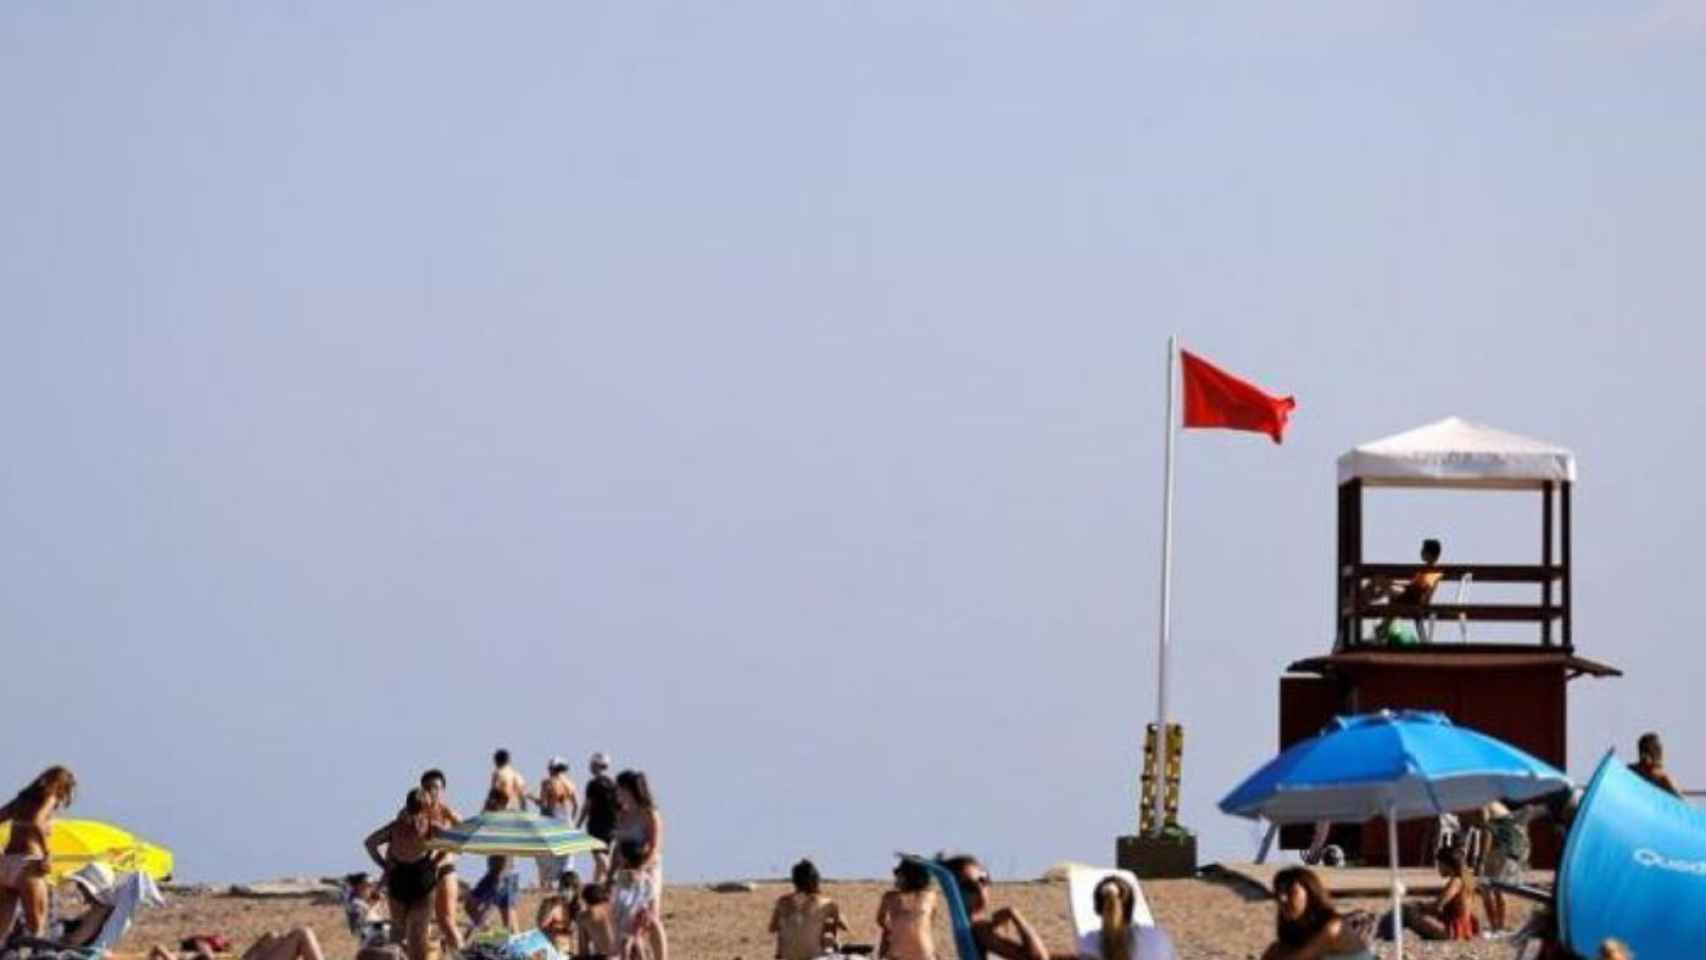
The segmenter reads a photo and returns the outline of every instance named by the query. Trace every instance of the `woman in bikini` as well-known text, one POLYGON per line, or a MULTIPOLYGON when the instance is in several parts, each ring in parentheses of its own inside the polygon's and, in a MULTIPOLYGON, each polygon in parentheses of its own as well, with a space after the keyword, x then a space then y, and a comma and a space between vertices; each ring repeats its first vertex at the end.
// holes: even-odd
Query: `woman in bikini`
POLYGON ((1419 905, 1406 903, 1404 911, 1404 924, 1426 940, 1449 941, 1466 941, 1475 939, 1477 931, 1472 906, 1477 896, 1477 884, 1473 870, 1467 867, 1462 849, 1454 846, 1441 849, 1437 854, 1438 870, 1447 883, 1433 902, 1419 905))
POLYGON ((616 777, 618 815, 614 835, 616 841, 613 872, 629 875, 625 879, 619 876, 617 886, 623 888, 626 895, 616 900, 625 907, 628 900, 635 906, 620 911, 626 920, 629 913, 633 916, 625 925, 624 936, 643 936, 649 941, 652 955, 660 960, 666 955, 667 945, 661 912, 663 822, 644 773, 626 769, 616 777))
POLYGON ((938 900, 926 869, 916 861, 904 859, 894 868, 895 888, 884 893, 879 904, 876 921, 881 932, 877 955, 895 960, 935 960, 936 954, 933 935, 933 920, 938 900))
POLYGON ((0 820, 11 824, 10 836, 0 861, 0 944, 10 936, 20 904, 24 919, 24 933, 39 938, 46 932, 49 898, 48 872, 49 868, 48 840, 55 814, 71 804, 76 788, 76 779, 67 767, 55 766, 45 770, 0 810, 0 820))
MULTIPOLYGON (((425 845, 434 829, 426 797, 421 789, 412 789, 406 796, 403 809, 394 820, 375 830, 365 841, 367 852, 381 868, 393 922, 400 930, 410 960, 426 960, 429 946, 427 941, 434 915, 433 894, 438 885, 440 866, 438 859, 425 845)), ((451 949, 461 949, 459 936, 451 949)))

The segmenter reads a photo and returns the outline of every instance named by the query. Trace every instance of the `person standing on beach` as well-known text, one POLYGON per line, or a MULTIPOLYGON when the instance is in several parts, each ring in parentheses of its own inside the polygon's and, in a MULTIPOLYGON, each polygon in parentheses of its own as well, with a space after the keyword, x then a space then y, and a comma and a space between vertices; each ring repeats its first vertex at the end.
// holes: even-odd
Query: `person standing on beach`
POLYGON ((1629 765, 1629 769, 1648 783, 1679 798, 1684 795, 1665 769, 1663 755, 1663 745, 1657 732, 1647 732, 1640 737, 1637 745, 1638 759, 1636 763, 1629 765))
MULTIPOLYGON (((434 913, 434 890, 441 886, 439 860, 425 845, 434 829, 425 792, 417 788, 409 791, 402 809, 394 819, 371 833, 364 842, 368 854, 381 869, 389 904, 390 916, 400 932, 409 960, 427 960, 430 950, 428 941, 434 913)), ((445 935, 453 950, 460 951, 463 941, 453 926, 445 935)))
MULTIPOLYGON (((520 877, 513 867, 513 857, 506 855, 487 856, 487 870, 470 892, 468 910, 470 923, 476 931, 484 926, 484 920, 490 910, 497 908, 504 930, 517 933, 516 908, 520 901, 520 877)), ((484 806, 484 812, 502 811, 507 799, 501 791, 494 789, 490 793, 484 806)))
POLYGON ((649 940, 653 957, 661 957, 668 951, 661 907, 662 880, 663 820, 643 772, 629 769, 616 776, 618 812, 614 833, 616 844, 612 867, 627 894, 619 903, 627 909, 619 911, 633 919, 624 926, 649 940))
POLYGON ((608 774, 612 760, 606 752, 596 752, 590 757, 589 766, 591 778, 586 785, 585 803, 581 807, 575 825, 606 844, 607 850, 594 851, 594 883, 608 883, 610 879, 611 852, 608 848, 612 845, 618 812, 616 784, 608 774))
POLYGON ((506 809, 526 811, 527 807, 526 781, 522 775, 511 766, 511 758, 508 750, 500 748, 493 754, 494 768, 491 780, 491 790, 502 792, 506 798, 506 809))
MULTIPOLYGON (((579 800, 573 783, 568 776, 569 763, 561 757, 552 757, 548 764, 546 777, 541 783, 538 796, 533 798, 543 816, 572 825, 579 817, 579 800)), ((549 890, 557 884, 562 874, 573 865, 573 858, 546 855, 536 858, 539 888, 549 890)))
MULTIPOLYGON (((461 941, 456 915, 460 898, 460 881, 456 874, 456 857, 448 852, 439 852, 435 857, 438 868, 438 882, 434 889, 434 911, 436 922, 446 941, 459 947, 461 941)), ((420 782, 429 820, 434 829, 458 826, 462 818, 449 804, 447 798, 447 779, 441 770, 434 768, 423 773, 420 782)))
POLYGON ((76 789, 76 777, 65 766, 53 766, 44 771, 0 809, 0 822, 10 823, 10 835, 0 860, 0 944, 9 938, 21 905, 26 935, 36 937, 45 935, 49 908, 49 866, 48 840, 55 815, 71 803, 76 789))

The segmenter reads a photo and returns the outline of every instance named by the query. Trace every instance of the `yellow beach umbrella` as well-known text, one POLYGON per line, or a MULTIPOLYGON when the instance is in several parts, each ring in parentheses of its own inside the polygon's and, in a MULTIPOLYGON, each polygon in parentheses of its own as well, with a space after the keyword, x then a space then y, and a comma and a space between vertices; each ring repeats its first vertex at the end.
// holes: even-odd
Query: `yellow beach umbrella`
MULTIPOLYGON (((170 877, 174 868, 173 854, 166 848, 143 841, 119 827, 99 821, 74 819, 55 819, 49 840, 50 874, 56 880, 62 880, 91 862, 103 862, 117 870, 146 872, 158 880, 170 877)), ((0 846, 9 839, 11 823, 0 823, 0 846)))

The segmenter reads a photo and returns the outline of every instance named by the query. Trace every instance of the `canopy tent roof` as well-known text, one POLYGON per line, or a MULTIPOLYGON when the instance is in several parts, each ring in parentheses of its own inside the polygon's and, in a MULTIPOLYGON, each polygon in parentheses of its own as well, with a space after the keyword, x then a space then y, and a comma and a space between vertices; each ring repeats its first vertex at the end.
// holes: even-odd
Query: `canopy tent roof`
POLYGON ((1338 483, 1343 484, 1356 478, 1369 485, 1418 487, 1538 489, 1548 482, 1568 482, 1576 480, 1575 456, 1566 448, 1449 416, 1442 420, 1356 447, 1338 458, 1338 483))

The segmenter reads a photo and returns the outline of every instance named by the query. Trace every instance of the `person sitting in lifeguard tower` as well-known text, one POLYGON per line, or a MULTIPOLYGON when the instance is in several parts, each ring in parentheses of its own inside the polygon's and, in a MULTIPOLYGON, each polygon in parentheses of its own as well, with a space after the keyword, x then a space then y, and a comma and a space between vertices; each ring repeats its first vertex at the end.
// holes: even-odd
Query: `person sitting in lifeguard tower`
MULTIPOLYGON (((1429 537, 1421 544, 1420 555, 1424 568, 1407 579, 1390 579, 1365 583, 1365 596, 1367 602, 1412 607, 1424 607, 1430 604, 1433 596, 1445 574, 1437 569, 1442 552, 1441 541, 1429 537)), ((1410 624, 1398 624, 1394 618, 1389 616, 1380 621, 1374 632, 1374 641, 1378 644, 1393 645, 1416 645, 1425 635, 1420 617, 1413 619, 1410 624)))

